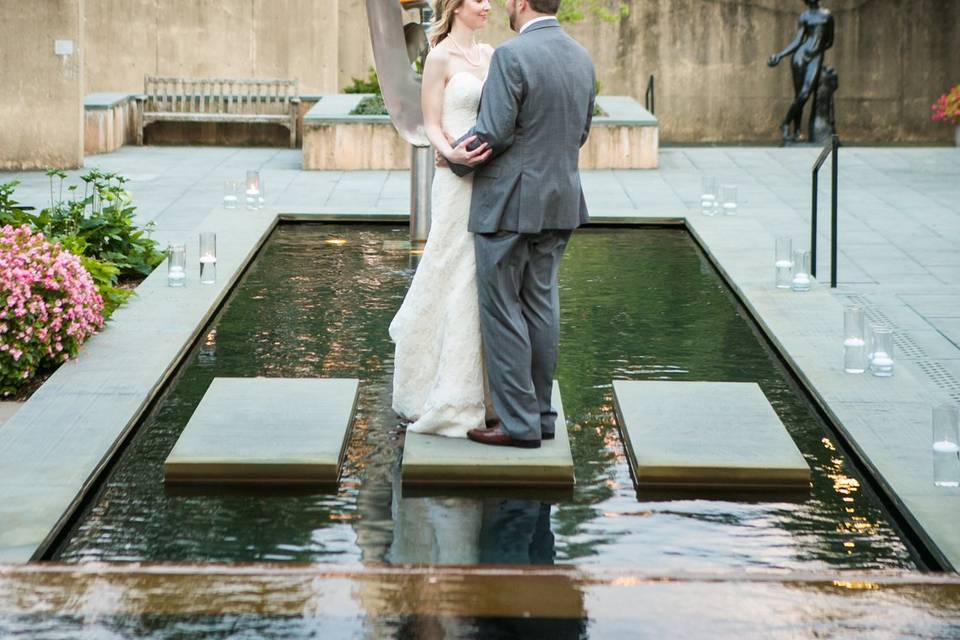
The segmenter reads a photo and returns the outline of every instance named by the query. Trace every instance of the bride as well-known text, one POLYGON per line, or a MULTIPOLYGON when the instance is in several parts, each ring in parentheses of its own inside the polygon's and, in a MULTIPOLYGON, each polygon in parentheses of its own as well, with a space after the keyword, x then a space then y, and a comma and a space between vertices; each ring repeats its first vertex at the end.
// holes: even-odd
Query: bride
MULTIPOLYGON (((408 430, 460 438, 494 418, 482 360, 473 239, 467 228, 472 192, 472 177, 457 178, 446 166, 437 167, 432 186, 431 228, 419 266, 404 300, 388 331, 396 345, 393 387, 393 408, 402 418, 413 421, 408 430)), ((421 96, 426 135, 438 153, 456 164, 487 160, 491 152, 485 144, 466 152, 466 144, 453 148, 448 140, 456 140, 475 124, 482 89, 494 48, 476 41, 476 32, 488 22, 491 0, 436 0, 430 50, 424 64, 421 96)))

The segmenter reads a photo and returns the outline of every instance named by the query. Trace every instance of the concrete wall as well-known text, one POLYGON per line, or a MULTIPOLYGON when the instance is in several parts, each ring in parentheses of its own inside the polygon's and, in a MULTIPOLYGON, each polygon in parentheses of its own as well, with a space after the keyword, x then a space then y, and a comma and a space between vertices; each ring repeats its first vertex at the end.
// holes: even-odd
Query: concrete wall
MULTIPOLYGON (((604 94, 631 95, 642 102, 649 74, 655 74, 657 107, 661 142, 774 142, 779 138, 778 127, 794 97, 788 59, 772 70, 766 66, 767 57, 785 47, 796 31, 797 20, 806 5, 800 0, 618 0, 631 8, 629 17, 615 24, 592 19, 566 28, 592 53, 604 94)), ((827 64, 838 71, 841 86, 835 97, 838 132, 850 142, 951 142, 953 127, 930 121, 930 105, 960 78, 960 0, 824 0, 824 5, 834 13, 837 28, 834 47, 827 55, 827 64)), ((372 60, 355 49, 340 62, 341 87, 353 76, 364 75, 372 60)), ((512 36, 502 9, 495 8, 495 17, 480 38, 495 45, 512 36)), ((341 0, 341 24, 351 23, 351 32, 364 28, 363 0, 341 0)))
MULTIPOLYGON (((0 160, 7 166, 77 165, 82 142, 82 116, 79 95, 103 91, 141 91, 144 74, 212 76, 288 77, 299 79, 302 93, 331 93, 365 75, 372 62, 363 0, 0 0, 5 16, 0 31, 0 160), (73 38, 78 45, 77 54, 64 63, 52 55, 53 38, 73 38)), ((787 60, 774 70, 766 67, 766 58, 789 42, 804 4, 799 0, 620 0, 631 7, 630 17, 618 23, 588 22, 567 28, 593 53, 604 93, 632 95, 641 101, 649 74, 656 73, 661 142, 775 142, 778 126, 793 96, 787 60)), ((836 44, 827 61, 838 70, 837 118, 840 134, 849 142, 951 142, 953 128, 929 121, 930 104, 960 77, 960 0, 827 0, 837 19, 836 44)), ((496 45, 511 36, 503 10, 497 7, 493 23, 481 37, 496 45)))
POLYGON ((211 77, 293 78, 299 80, 301 93, 333 92, 338 80, 338 50, 337 33, 341 33, 337 0, 86 0, 85 27, 89 45, 85 70, 88 92, 109 91, 142 91, 144 75, 211 77))
POLYGON ((83 163, 83 68, 84 46, 81 24, 85 0, 45 0, 41 2, 24 2, 20 0, 0 0, 0 89, 0 169, 13 170, 50 167, 77 168, 83 163), (73 40, 74 52, 72 56, 58 57, 54 52, 54 40, 73 40))
MULTIPOLYGON (((661 121, 661 140, 675 142, 776 140, 778 127, 793 97, 788 59, 772 70, 765 65, 769 55, 784 48, 795 32, 797 19, 805 5, 799 0, 625 0, 632 8, 630 17, 618 24, 591 23, 569 28, 593 53, 605 93, 629 93, 641 100, 649 73, 657 75, 657 114, 661 121)), ((824 5, 834 13, 837 28, 834 47, 827 55, 827 64, 838 70, 840 85, 835 101, 839 133, 850 141, 885 142, 951 141, 953 133, 948 126, 929 122, 930 106, 938 96, 960 80, 960 5, 957 0, 824 0, 824 5)))

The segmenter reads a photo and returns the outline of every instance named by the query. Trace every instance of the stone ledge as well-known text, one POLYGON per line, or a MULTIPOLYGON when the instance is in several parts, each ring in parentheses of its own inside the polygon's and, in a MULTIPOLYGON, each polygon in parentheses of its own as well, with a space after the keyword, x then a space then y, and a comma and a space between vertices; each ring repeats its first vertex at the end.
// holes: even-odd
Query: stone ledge
POLYGON ((101 92, 87 95, 84 99, 84 110, 110 109, 125 103, 136 100, 141 94, 137 93, 113 92, 101 92))

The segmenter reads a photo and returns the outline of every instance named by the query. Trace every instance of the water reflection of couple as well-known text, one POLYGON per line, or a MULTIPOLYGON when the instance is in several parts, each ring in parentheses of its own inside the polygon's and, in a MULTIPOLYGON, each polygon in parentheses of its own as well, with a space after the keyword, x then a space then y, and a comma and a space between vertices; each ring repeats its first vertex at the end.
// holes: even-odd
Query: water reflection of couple
POLYGON ((395 491, 393 504, 394 536, 387 559, 394 564, 553 564, 555 555, 554 537, 550 527, 551 505, 532 500, 491 498, 439 497, 402 497, 395 491))

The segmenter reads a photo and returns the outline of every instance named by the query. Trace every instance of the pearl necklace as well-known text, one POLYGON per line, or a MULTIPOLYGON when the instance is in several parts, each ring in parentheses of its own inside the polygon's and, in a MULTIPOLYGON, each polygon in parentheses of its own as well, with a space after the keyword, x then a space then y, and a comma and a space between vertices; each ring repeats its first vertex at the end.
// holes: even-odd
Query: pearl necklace
MULTIPOLYGON (((461 54, 468 63, 473 66, 478 67, 482 65, 482 60, 479 62, 473 62, 467 54, 456 41, 451 35, 450 39, 452 43, 461 54)), ((473 44, 476 46, 476 43, 473 44)))

